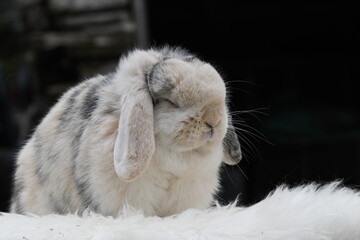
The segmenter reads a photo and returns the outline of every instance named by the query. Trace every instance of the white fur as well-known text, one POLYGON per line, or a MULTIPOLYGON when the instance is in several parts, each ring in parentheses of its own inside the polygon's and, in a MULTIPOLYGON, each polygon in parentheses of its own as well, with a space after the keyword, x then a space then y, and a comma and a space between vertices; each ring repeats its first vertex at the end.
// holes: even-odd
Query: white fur
POLYGON ((271 195, 259 203, 247 208, 236 207, 232 205, 203 210, 190 209, 177 215, 163 218, 155 217, 146 217, 141 213, 132 209, 124 208, 122 213, 118 218, 106 217, 92 213, 84 213, 83 218, 76 215, 63 216, 59 215, 35 216, 27 216, 4 213, 0 218, 0 240, 25 239, 75 239, 79 240, 86 239, 106 240, 125 239, 139 240, 148 239, 165 240, 196 239, 227 240, 225 239, 268 240, 272 239, 283 240, 287 239, 296 240, 355 240, 360 239, 360 193, 346 188, 340 188, 336 182, 320 188, 316 185, 309 185, 291 189, 280 187, 271 195))

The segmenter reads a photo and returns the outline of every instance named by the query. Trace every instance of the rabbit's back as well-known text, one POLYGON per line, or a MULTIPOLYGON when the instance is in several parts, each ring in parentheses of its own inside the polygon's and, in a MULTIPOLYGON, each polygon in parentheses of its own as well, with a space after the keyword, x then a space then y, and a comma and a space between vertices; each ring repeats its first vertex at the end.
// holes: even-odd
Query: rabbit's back
MULTIPOLYGON (((48 213, 63 213, 81 211, 86 207, 91 207, 90 198, 86 192, 87 168, 88 163, 81 152, 86 148, 86 138, 91 138, 88 133, 90 128, 99 123, 99 119, 113 119, 113 122, 119 121, 112 103, 105 104, 102 95, 111 93, 111 83, 113 79, 113 74, 106 76, 100 76, 83 82, 65 93, 37 127, 31 138, 23 148, 18 157, 11 211, 19 213, 29 211, 41 214, 48 213), (101 112, 104 116, 95 116, 101 112)), ((117 128, 113 123, 111 132, 117 128)), ((116 96, 112 96, 114 101, 116 101, 116 96)), ((106 124, 101 126, 106 129, 106 124)), ((104 99, 111 99, 110 96, 104 99)))

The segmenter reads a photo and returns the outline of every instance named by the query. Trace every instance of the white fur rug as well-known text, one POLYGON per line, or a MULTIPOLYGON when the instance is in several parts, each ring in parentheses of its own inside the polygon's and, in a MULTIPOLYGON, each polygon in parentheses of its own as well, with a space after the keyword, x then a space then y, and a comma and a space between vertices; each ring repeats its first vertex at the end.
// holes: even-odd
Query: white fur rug
POLYGON ((220 206, 204 211, 191 209, 175 216, 165 218, 151 217, 145 217, 139 212, 128 208, 123 210, 122 214, 116 219, 100 216, 93 213, 88 213, 81 217, 74 215, 61 216, 57 215, 40 216, 25 216, 5 213, 0 216, 0 239, 9 240, 16 239, 25 240, 44 239, 48 240, 53 239, 102 239, 113 240, 121 239, 142 240, 147 239, 166 240, 189 239, 213 240, 218 239, 224 240, 229 239, 290 239, 294 240, 298 239, 309 240, 316 239, 353 240, 360 239, 360 193, 346 188, 340 188, 336 182, 322 187, 311 185, 291 189, 284 187, 279 187, 275 192, 259 203, 247 208, 241 208, 233 206, 220 206))

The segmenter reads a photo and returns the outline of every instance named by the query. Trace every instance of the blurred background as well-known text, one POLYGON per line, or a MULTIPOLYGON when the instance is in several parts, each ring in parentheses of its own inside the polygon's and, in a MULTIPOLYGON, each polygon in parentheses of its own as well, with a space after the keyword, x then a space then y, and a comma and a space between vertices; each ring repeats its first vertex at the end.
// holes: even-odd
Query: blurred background
POLYGON ((138 0, 1 0, 0 5, 0 193, 0 211, 6 211, 10 195, 12 174, 16 153, 40 120, 62 92, 82 80, 100 73, 107 73, 113 70, 122 54, 136 47, 143 48, 167 44, 182 46, 215 66, 221 73, 228 85, 231 93, 231 109, 234 113, 245 158, 237 166, 223 168, 222 173, 223 190, 219 195, 219 201, 226 202, 233 200, 239 195, 240 204, 245 205, 256 203, 277 186, 284 183, 294 185, 315 181, 321 183, 341 179, 346 186, 359 187, 360 181, 360 4, 295 4, 289 3, 267 4, 241 4, 237 1, 203 0, 194 1, 186 0, 178 2, 162 0, 150 1, 138 0))

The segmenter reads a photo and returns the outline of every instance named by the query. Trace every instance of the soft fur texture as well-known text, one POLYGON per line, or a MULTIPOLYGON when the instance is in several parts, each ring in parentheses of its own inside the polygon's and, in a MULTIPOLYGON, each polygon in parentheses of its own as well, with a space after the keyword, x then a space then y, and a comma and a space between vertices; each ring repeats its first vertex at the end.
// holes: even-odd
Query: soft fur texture
POLYGON ((86 80, 64 94, 39 125, 31 138, 21 151, 18 157, 11 211, 18 213, 30 212, 40 215, 54 213, 63 214, 81 212, 88 208, 97 213, 115 216, 126 203, 140 210, 147 216, 166 216, 179 213, 189 208, 199 208, 204 209, 210 206, 218 186, 218 173, 221 162, 236 164, 241 158, 240 146, 226 108, 226 90, 224 82, 218 73, 213 67, 181 49, 164 48, 156 50, 135 50, 121 60, 115 73, 86 80))
POLYGON ((190 209, 178 215, 163 218, 155 217, 146 217, 140 212, 125 208, 118 218, 105 217, 91 213, 84 213, 83 218, 76 215, 49 215, 40 217, 4 213, 0 218, 0 239, 8 240, 17 239, 75 239, 79 240, 92 239, 121 240, 126 239, 139 240, 150 239, 163 240, 198 239, 225 240, 229 239, 246 240, 274 239, 281 240, 355 240, 360 239, 360 193, 346 188, 340 188, 337 182, 323 187, 312 185, 290 189, 281 186, 271 195, 259 203, 247 208, 241 208, 233 206, 216 207, 206 210, 200 210, 190 209))

